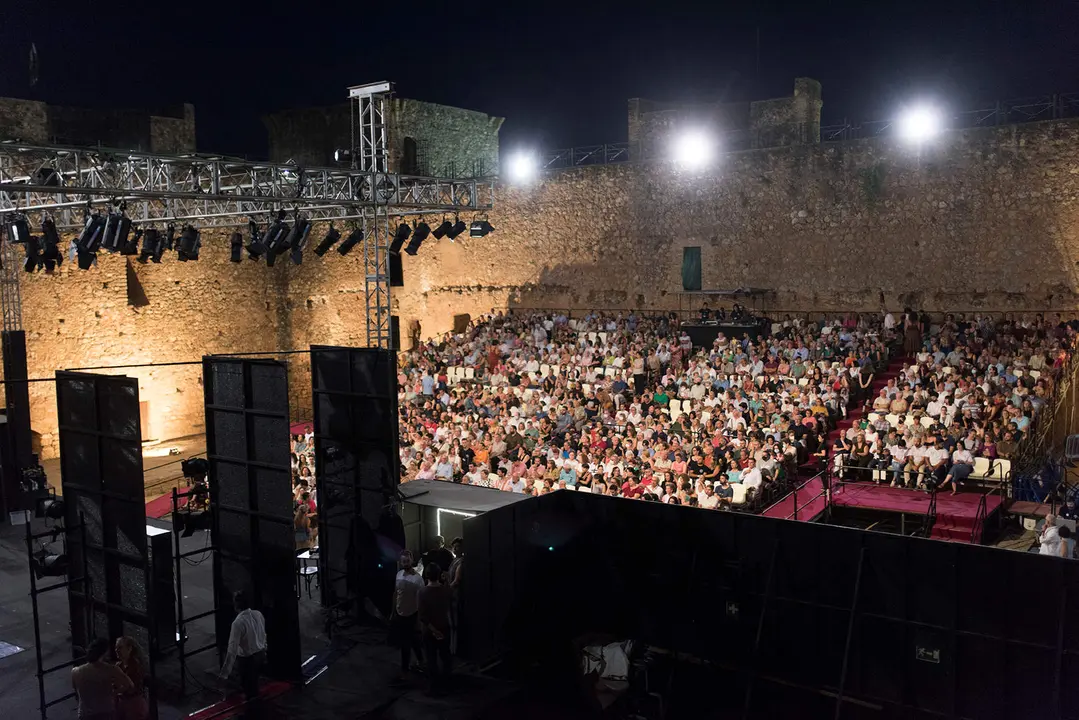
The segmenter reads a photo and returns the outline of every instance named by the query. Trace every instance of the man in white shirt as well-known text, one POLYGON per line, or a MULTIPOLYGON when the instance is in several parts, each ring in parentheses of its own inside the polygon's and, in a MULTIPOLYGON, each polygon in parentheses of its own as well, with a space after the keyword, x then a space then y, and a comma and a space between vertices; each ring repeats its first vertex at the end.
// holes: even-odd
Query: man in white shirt
POLYGON ((937 489, 942 490, 950 484, 952 485, 952 495, 957 494, 960 483, 966 480, 973 471, 974 459, 972 453, 962 443, 953 454, 952 461, 952 466, 944 480, 937 489))
POLYGON ((756 461, 752 458, 748 459, 748 465, 741 475, 741 484, 748 489, 759 489, 763 481, 762 475, 760 469, 756 467, 756 461))
POLYGON ((419 591, 425 586, 422 577, 416 572, 412 553, 406 550, 400 554, 398 564, 399 570, 396 576, 393 612, 390 622, 391 641, 400 649, 400 670, 403 677, 408 672, 413 648, 419 661, 422 657, 422 648, 417 630, 418 602, 419 591))
POLYGON ((247 712, 249 717, 256 717, 258 710, 257 706, 259 695, 259 676, 262 667, 265 663, 267 642, 266 642, 265 619, 261 612, 251 609, 246 593, 241 590, 234 594, 234 604, 237 614, 232 624, 226 657, 220 673, 220 678, 227 678, 231 673, 234 662, 238 659, 241 682, 247 701, 247 712))
POLYGON ((715 495, 712 484, 709 480, 704 483, 703 491, 698 495, 698 506, 705 509, 716 509, 718 506, 719 498, 715 495))
POLYGON ((927 470, 924 484, 927 488, 931 482, 938 487, 943 485, 947 470, 949 455, 948 451, 944 449, 942 440, 938 437, 935 442, 933 447, 928 450, 926 454, 926 462, 927 470))

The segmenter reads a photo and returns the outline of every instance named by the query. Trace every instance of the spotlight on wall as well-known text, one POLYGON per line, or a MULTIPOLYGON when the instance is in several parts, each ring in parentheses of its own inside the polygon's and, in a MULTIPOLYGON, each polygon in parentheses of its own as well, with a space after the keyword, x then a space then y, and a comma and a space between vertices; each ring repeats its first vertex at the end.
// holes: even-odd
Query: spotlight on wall
POLYGON ((266 256, 267 266, 273 267, 276 256, 288 250, 287 239, 290 228, 288 224, 284 222, 286 215, 285 210, 279 212, 277 219, 269 226, 263 237, 263 243, 266 248, 266 256))
POLYGON ((364 239, 364 231, 358 227, 357 229, 353 230, 342 244, 338 246, 337 251, 342 257, 352 250, 352 248, 364 239))
POLYGON ((538 172, 539 164, 534 155, 524 152, 518 152, 509 159, 508 164, 509 174, 511 181, 521 183, 528 182, 535 178, 538 172))
POLYGON ((46 273, 51 273, 62 264, 63 256, 59 249, 60 241, 60 237, 55 224, 52 218, 46 218, 42 223, 42 258, 46 273))
POLYGON ((450 230, 448 231, 446 236, 453 242, 454 240, 468 229, 464 221, 457 219, 450 230))
POLYGON ((321 242, 315 247, 314 251, 317 256, 322 257, 336 244, 341 237, 341 233, 332 224, 321 242))
POLYGON ((924 104, 907 108, 902 111, 896 121, 896 132, 901 139, 910 143, 923 143, 933 139, 943 131, 945 123, 943 113, 938 109, 932 106, 924 104))
POLYGON ((237 231, 232 233, 230 240, 230 262, 237 263, 242 262, 243 244, 243 236, 241 232, 237 231))
POLYGON ((440 225, 433 229, 431 234, 437 239, 441 239, 449 233, 453 229, 453 224, 448 220, 444 220, 440 225))
POLYGON ((144 264, 151 260, 156 263, 160 263, 164 249, 165 238, 157 228, 147 228, 143 234, 141 249, 138 259, 140 263, 144 264))
POLYGON ((411 233, 411 228, 407 224, 401 223, 396 230, 394 238, 390 245, 389 250, 390 253, 399 254, 403 245, 408 239, 411 233))
POLYGON ((17 213, 8 225, 7 228, 9 242, 20 244, 28 242, 31 235, 29 223, 25 214, 17 213))
POLYGON ((341 163, 348 162, 351 158, 351 150, 347 149, 335 149, 333 156, 335 162, 341 163))
POLYGON ((469 228, 469 233, 470 237, 475 238, 483 237, 496 229, 485 219, 472 222, 469 228))
POLYGON ((178 250, 178 258, 181 262, 185 262, 189 260, 196 261, 199 259, 199 252, 201 245, 201 240, 199 231, 194 227, 190 225, 185 225, 181 233, 178 250))
POLYGON ((312 224, 307 218, 301 215, 297 215, 294 225, 286 240, 287 247, 290 249, 290 257, 293 263, 297 265, 302 264, 302 254, 308 243, 308 239, 312 224))
POLYGON ((672 157, 675 163, 685 169, 694 170, 704 168, 712 162, 715 152, 715 144, 708 134, 699 130, 687 130, 675 138, 672 150, 672 157))
POLYGON ((408 245, 405 249, 405 252, 410 255, 415 256, 424 240, 431 235, 431 229, 426 222, 420 222, 412 233, 412 237, 408 245))
POLYGON ((250 240, 246 248, 251 260, 259 260, 266 251, 266 247, 262 241, 262 235, 258 228, 257 223, 253 220, 249 220, 249 236, 250 240))

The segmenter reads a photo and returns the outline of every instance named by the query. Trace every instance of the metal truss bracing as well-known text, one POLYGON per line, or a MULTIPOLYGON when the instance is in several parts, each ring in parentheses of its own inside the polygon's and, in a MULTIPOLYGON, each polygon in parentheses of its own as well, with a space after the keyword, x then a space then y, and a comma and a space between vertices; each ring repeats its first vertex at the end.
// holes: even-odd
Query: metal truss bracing
POLYGON ((21 296, 19 290, 19 275, 23 261, 15 245, 4 240, 0 245, 0 311, 2 311, 2 331, 15 331, 22 330, 21 296))
POLYGON ((340 168, 312 168, 197 155, 167 156, 109 150, 19 145, 0 143, 0 215, 15 211, 52 214, 60 230, 80 227, 86 207, 125 203, 134 224, 189 221, 202 227, 246 225, 248 219, 274 214, 282 210, 299 210, 313 220, 360 219, 373 207, 397 215, 430 212, 453 212, 490 209, 493 187, 490 181, 471 179, 444 179, 340 168))
POLYGON ((392 235, 389 214, 376 210, 371 217, 364 219, 364 232, 365 293, 367 346, 389 349, 394 349, 392 343, 390 281, 388 248, 392 235))

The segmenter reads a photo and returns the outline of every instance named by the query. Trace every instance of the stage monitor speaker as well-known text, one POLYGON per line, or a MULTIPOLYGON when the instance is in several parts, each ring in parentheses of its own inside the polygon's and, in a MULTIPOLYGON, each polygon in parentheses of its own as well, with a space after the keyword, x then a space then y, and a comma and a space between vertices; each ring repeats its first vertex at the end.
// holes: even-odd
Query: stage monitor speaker
POLYGON ((402 287, 404 284, 402 259, 400 254, 391 252, 389 255, 389 267, 390 283, 391 287, 402 287))

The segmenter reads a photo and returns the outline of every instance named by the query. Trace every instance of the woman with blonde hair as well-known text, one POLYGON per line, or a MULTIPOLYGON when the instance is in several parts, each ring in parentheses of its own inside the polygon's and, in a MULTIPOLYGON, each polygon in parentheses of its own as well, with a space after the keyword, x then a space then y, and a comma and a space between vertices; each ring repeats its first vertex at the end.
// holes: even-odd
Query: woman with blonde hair
POLYGON ((140 645, 130 636, 122 636, 116 640, 114 648, 118 667, 131 681, 133 688, 118 696, 117 703, 117 720, 147 720, 149 716, 149 707, 146 695, 145 680, 148 666, 145 655, 140 645))

